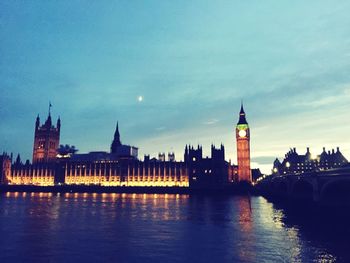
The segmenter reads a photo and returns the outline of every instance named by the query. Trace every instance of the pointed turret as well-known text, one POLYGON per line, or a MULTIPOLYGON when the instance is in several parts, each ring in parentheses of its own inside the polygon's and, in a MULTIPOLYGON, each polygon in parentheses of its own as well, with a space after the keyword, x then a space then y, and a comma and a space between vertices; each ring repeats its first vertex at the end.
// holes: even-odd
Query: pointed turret
POLYGON ((114 135, 114 139, 120 141, 119 125, 119 124, 117 121, 116 129, 114 135))
POLYGON ((52 126, 51 112, 51 108, 52 106, 50 101, 49 104, 48 117, 45 123, 45 126, 49 128, 50 127, 52 126))
POLYGON ((57 128, 59 132, 61 125, 61 121, 59 116, 57 122, 57 128))
POLYGON ((114 135, 114 139, 111 145, 111 153, 117 153, 117 148, 121 146, 122 145, 120 139, 119 127, 119 123, 117 121, 116 129, 114 135))
POLYGON ((241 106, 239 117, 239 120, 237 124, 248 124, 245 116, 245 112, 244 110, 243 103, 242 101, 241 106))
POLYGON ((51 127, 52 125, 51 113, 49 112, 48 118, 47 119, 45 123, 46 128, 47 127, 51 127))
POLYGON ((18 153, 15 163, 15 165, 16 165, 18 166, 22 164, 20 154, 18 153))
POLYGON ((35 127, 36 131, 39 127, 40 125, 40 118, 38 113, 36 120, 35 127))

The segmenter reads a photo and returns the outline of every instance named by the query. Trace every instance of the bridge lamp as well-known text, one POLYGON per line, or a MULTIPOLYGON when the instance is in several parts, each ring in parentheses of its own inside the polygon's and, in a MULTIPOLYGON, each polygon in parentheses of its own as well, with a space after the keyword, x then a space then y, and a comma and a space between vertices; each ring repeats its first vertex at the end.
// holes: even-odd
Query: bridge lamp
POLYGON ((274 173, 277 173, 278 171, 279 170, 275 167, 273 170, 274 173))
POLYGON ((289 162, 286 162, 286 166, 288 169, 291 165, 289 162))

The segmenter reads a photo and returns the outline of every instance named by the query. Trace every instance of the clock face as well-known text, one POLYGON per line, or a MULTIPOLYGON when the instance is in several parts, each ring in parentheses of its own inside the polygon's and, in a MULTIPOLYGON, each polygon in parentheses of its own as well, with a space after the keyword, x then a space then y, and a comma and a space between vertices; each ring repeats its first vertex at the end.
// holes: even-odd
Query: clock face
POLYGON ((244 138, 242 137, 246 137, 247 134, 245 130, 240 130, 238 134, 240 136, 238 137, 244 138))

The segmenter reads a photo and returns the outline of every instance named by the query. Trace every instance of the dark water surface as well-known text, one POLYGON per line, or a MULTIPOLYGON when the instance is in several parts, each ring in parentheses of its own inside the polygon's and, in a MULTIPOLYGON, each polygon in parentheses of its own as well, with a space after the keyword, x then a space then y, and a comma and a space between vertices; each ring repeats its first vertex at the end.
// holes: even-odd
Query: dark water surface
POLYGON ((337 219, 331 215, 325 217, 316 215, 309 211, 297 212, 277 207, 262 197, 226 196, 217 197, 205 196, 146 194, 76 194, 24 193, 0 193, 0 262, 79 262, 83 261, 92 262, 350 262, 350 236, 349 221, 337 219))

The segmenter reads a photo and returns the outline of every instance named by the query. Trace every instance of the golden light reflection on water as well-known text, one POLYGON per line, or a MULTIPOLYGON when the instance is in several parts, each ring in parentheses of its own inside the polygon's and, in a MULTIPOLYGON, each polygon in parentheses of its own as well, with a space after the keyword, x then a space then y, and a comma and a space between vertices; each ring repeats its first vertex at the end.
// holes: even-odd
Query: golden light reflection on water
MULTIPOLYGON (((182 202, 186 202, 189 197, 188 195, 172 194, 141 194, 133 193, 129 194, 123 193, 69 193, 71 192, 63 193, 46 193, 42 192, 36 193, 21 193, 17 192, 13 193, 9 192, 5 196, 11 198, 25 198, 29 195, 32 200, 38 202, 50 200, 53 201, 56 210, 54 215, 52 215, 52 219, 59 217, 59 211, 61 206, 67 206, 60 202, 60 199, 67 204, 73 202, 80 205, 79 201, 83 201, 85 203, 96 203, 88 206, 90 213, 93 214, 101 213, 104 206, 109 207, 115 207, 115 211, 112 217, 115 218, 122 216, 124 212, 123 210, 131 207, 135 212, 135 220, 139 217, 146 219, 169 221, 167 220, 180 220, 180 215, 179 208, 182 202), (178 209, 170 209, 170 206, 177 208, 178 209), (122 209, 118 209, 119 206, 122 209)), ((36 211, 31 211, 31 214, 41 214, 41 209, 36 211)))
POLYGON ((26 198, 29 194, 29 197, 34 198, 40 198, 38 199, 45 198, 51 198, 53 195, 53 193, 41 192, 36 193, 32 192, 28 193, 29 192, 6 192, 5 195, 6 197, 11 198, 26 198))
POLYGON ((252 214, 250 197, 246 197, 248 198, 241 198, 238 203, 239 215, 239 224, 241 228, 244 232, 251 232, 252 228, 252 214))
MULTIPOLYGON (((92 210, 100 209, 102 206, 116 207, 115 213, 112 217, 117 217, 121 215, 125 209, 129 206, 136 211, 135 214, 135 218, 140 217, 145 219, 162 220, 166 221, 171 220, 178 220, 181 218, 180 213, 180 206, 184 204, 183 202, 187 202, 189 198, 189 195, 175 194, 141 194, 133 193, 129 194, 123 193, 69 193, 71 192, 63 193, 50 193, 40 192, 36 193, 32 192, 30 193, 8 192, 4 195, 9 198, 25 198, 29 195, 30 199, 37 202, 45 201, 46 202, 50 200, 55 202, 55 215, 52 215, 52 218, 58 218, 61 205, 60 199, 66 203, 73 202, 77 204, 81 201, 85 203, 94 202, 97 204, 89 208, 93 214, 97 212, 92 210), (122 210, 117 210, 119 206, 122 210), (141 211, 141 214, 136 214, 141 211), (98 204, 100 200, 101 205, 98 204)), ((40 213, 39 209, 37 212, 31 210, 31 214, 40 213)))
POLYGON ((245 238, 243 239, 244 245, 240 250, 239 248, 239 258, 244 262, 256 262, 256 254, 254 250, 252 249, 248 249, 254 247, 256 241, 253 235, 252 209, 251 203, 251 199, 248 195, 247 197, 243 197, 238 200, 238 223, 240 227, 240 230, 245 238))
POLYGON ((7 197, 26 197, 28 194, 32 197, 52 197, 54 196, 59 197, 63 195, 64 197, 73 199, 78 198, 87 198, 91 197, 94 199, 99 199, 97 198, 109 200, 126 199, 131 199, 135 200, 139 199, 152 200, 160 199, 159 200, 185 199, 188 199, 189 195, 183 194, 150 194, 142 193, 144 194, 132 193, 129 194, 125 193, 76 193, 78 192, 72 193, 68 192, 64 193, 38 192, 6 192, 5 195, 7 197))
MULTIPOLYGON (((104 220, 110 228, 112 233, 122 221, 139 239, 138 231, 143 228, 146 234, 150 233, 148 228, 162 229, 161 234, 157 233, 157 240, 169 242, 179 233, 172 232, 173 227, 180 232, 181 237, 196 235, 196 231, 206 231, 209 227, 214 234, 220 233, 223 237, 228 236, 228 238, 216 239, 226 243, 227 250, 223 252, 234 250, 235 256, 241 262, 303 262, 306 253, 308 259, 312 258, 314 262, 336 262, 337 258, 323 249, 316 252, 309 240, 302 235, 302 229, 296 224, 286 221, 286 211, 277 208, 263 198, 257 197, 237 197, 217 200, 208 197, 202 198, 179 194, 99 193, 36 193, 7 192, 3 194, 4 205, 3 214, 24 217, 23 229, 44 229, 43 233, 45 241, 53 238, 50 233, 55 232, 60 233, 61 229, 77 218, 83 222, 92 222, 94 229, 104 220), (181 226, 176 229, 177 223, 181 226), (313 251, 309 252, 310 246, 313 251), (224 209, 220 210, 222 204, 224 209), (319 253, 314 255, 309 253, 319 253)), ((74 223, 72 229, 84 227, 74 223)))

